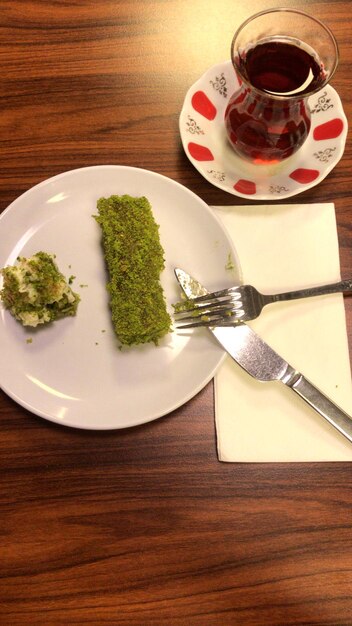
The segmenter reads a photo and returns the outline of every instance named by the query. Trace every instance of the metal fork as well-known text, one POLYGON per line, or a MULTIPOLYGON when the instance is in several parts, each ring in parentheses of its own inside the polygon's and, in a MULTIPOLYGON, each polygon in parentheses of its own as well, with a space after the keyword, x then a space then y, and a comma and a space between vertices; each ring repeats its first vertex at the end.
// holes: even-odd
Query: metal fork
POLYGON ((243 285, 220 290, 189 300, 182 301, 173 305, 176 324, 177 328, 189 328, 201 326, 229 326, 235 323, 249 321, 259 316, 264 306, 271 303, 334 293, 352 291, 352 279, 347 279, 336 283, 277 294, 262 294, 254 287, 250 285, 243 285))

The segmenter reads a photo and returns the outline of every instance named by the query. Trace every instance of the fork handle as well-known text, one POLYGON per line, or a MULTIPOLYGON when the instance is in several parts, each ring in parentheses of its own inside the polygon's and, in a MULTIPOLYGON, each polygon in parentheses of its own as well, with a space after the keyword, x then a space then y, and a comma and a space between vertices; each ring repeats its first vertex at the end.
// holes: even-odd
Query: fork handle
POLYGON ((273 302, 291 300, 308 297, 343 292, 347 292, 352 291, 352 278, 327 285, 303 289, 272 295, 263 295, 263 299, 266 304, 273 302))

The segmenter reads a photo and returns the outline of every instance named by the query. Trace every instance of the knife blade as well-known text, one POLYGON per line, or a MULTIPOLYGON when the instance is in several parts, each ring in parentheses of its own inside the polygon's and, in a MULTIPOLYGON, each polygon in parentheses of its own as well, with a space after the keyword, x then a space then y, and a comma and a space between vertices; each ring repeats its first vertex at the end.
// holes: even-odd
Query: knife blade
MULTIPOLYGON (((298 395, 332 426, 352 443, 352 418, 306 378, 303 374, 293 367, 266 343, 246 323, 237 323, 230 327, 210 327, 206 329, 211 332, 220 344, 239 365, 249 374, 256 379, 263 382, 278 381, 284 384, 298 395)), ((178 281, 187 298, 191 299, 208 293, 207 289, 196 279, 180 268, 175 268, 175 274, 178 281)))

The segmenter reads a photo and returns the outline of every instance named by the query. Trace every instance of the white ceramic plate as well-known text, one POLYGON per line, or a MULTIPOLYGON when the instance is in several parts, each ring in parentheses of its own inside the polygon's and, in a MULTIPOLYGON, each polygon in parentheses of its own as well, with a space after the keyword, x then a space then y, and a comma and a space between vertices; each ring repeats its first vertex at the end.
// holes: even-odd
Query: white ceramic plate
POLYGON ((161 175, 141 169, 121 166, 96 166, 67 172, 42 182, 19 197, 0 215, 0 267, 14 264, 18 255, 29 256, 40 250, 55 253, 59 268, 66 277, 75 276, 72 288, 82 296, 77 315, 38 329, 25 329, 4 308, 0 308, 0 387, 18 403, 37 415, 67 426, 89 429, 118 429, 144 423, 165 415, 191 398, 210 380, 224 357, 224 351, 203 332, 184 334, 170 333, 158 347, 147 345, 120 351, 111 325, 106 284, 107 278, 101 246, 101 231, 93 217, 98 198, 114 194, 145 195, 151 202, 155 218, 160 227, 160 237, 165 253, 166 266, 161 278, 168 306, 171 313, 171 304, 181 297, 173 270, 177 265, 193 274, 210 289, 230 284, 239 279, 240 271, 235 251, 229 237, 216 217, 202 200, 183 186, 161 175), (229 252, 236 263, 237 271, 225 271, 229 252))
POLYGON ((308 99, 311 111, 311 128, 307 140, 296 154, 281 163, 269 166, 255 165, 237 156, 229 144, 226 134, 224 122, 224 113, 232 93, 238 88, 238 82, 231 61, 227 61, 211 68, 187 91, 179 121, 181 138, 185 152, 193 165, 210 183, 234 195, 255 200, 281 200, 298 194, 316 185, 323 180, 336 165, 343 155, 348 129, 347 120, 342 107, 341 101, 336 91, 328 85, 308 99))

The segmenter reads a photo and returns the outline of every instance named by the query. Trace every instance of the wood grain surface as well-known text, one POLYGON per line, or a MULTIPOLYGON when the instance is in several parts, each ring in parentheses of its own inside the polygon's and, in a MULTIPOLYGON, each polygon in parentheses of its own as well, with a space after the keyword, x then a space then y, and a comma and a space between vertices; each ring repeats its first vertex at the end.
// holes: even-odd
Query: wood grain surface
MULTIPOLYGON (((118 625, 139 626, 291 626, 295 625, 352 626, 351 469, 350 464, 221 464, 216 458, 213 388, 212 383, 180 409, 153 423, 127 430, 101 433, 63 428, 33 415, 0 391, 0 624, 4 626, 118 625)), ((182 149, 178 129, 178 118, 186 90, 208 67, 229 58, 231 36, 242 21, 257 10, 277 5, 271 0, 247 2, 196 0, 2 0, 0 8, 0 212, 30 187, 51 176, 78 167, 101 164, 133 165, 156 171, 184 184, 208 203, 226 205, 251 203, 225 193, 205 181, 190 164, 182 149)), ((341 255, 342 278, 352 275, 352 155, 350 132, 343 159, 322 183, 287 202, 335 202, 341 255)), ((299 0, 280 4, 303 9, 327 23, 336 35, 340 50, 340 66, 331 84, 339 91, 348 120, 352 113, 351 72, 352 59, 351 2, 299 0)), ((350 348, 352 344, 352 299, 345 299, 350 348)))

